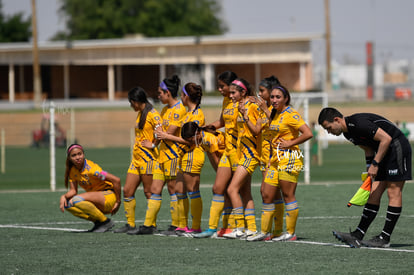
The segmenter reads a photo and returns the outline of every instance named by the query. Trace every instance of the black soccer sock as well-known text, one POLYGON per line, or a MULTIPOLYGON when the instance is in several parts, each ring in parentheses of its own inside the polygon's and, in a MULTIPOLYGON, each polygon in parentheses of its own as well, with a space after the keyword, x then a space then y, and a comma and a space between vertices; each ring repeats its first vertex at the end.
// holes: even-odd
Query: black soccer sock
POLYGON ((387 210, 386 221, 383 229, 381 235, 386 241, 390 241, 390 237, 397 222, 399 218, 402 211, 402 207, 398 207, 388 206, 387 210))
POLYGON ((371 223, 372 223, 376 216, 379 209, 379 205, 375 205, 367 203, 364 208, 363 212, 361 216, 360 222, 357 228, 353 233, 354 236, 362 240, 364 236, 371 223))

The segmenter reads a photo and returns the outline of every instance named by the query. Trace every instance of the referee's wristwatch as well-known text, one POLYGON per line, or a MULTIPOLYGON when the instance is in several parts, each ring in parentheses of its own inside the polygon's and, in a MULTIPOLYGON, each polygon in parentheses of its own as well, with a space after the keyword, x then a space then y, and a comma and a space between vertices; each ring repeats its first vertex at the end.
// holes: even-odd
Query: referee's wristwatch
POLYGON ((379 164, 375 159, 373 159, 371 164, 375 167, 378 167, 378 163, 379 164))

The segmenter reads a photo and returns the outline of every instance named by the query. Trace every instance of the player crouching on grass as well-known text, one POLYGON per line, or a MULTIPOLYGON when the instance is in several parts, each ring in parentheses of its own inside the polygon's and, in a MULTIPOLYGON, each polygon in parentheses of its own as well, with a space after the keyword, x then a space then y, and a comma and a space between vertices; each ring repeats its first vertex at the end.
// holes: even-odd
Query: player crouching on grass
POLYGON ((318 122, 328 133, 339 136, 343 133, 346 139, 364 149, 367 166, 367 171, 372 180, 372 186, 370 195, 364 209, 358 226, 355 231, 348 233, 333 231, 334 236, 351 247, 359 247, 362 245, 370 247, 389 247, 391 235, 401 213, 402 207, 402 192, 405 181, 412 179, 412 153, 410 143, 400 130, 393 123, 381 116, 369 113, 360 113, 345 117, 337 110, 333 108, 323 108, 319 115, 318 122), (387 211, 385 224, 381 233, 370 240, 364 241, 362 240, 366 232, 376 216, 380 206, 380 202, 382 195, 387 188, 389 202, 387 211))
POLYGON ((104 215, 110 213, 113 215, 117 212, 120 206, 120 201, 121 187, 120 178, 103 170, 100 166, 89 160, 85 159, 84 151, 81 145, 77 144, 73 144, 68 147, 67 153, 65 177, 65 187, 69 188, 68 192, 61 196, 60 201, 60 208, 63 213, 65 209, 75 216, 94 222, 94 227, 88 232, 107 232, 114 226, 114 222, 104 215), (86 192, 78 194, 78 186, 81 186, 86 192))

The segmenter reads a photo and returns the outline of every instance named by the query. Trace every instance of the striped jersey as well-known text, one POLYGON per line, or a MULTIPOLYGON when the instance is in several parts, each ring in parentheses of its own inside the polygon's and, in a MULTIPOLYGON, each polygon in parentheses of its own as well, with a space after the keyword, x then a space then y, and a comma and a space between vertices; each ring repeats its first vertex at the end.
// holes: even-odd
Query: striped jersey
POLYGON ((226 147, 225 151, 227 154, 236 153, 237 147, 237 140, 238 136, 237 127, 238 103, 233 103, 229 97, 224 97, 223 102, 222 113, 222 117, 224 121, 225 127, 225 141, 226 147))
MULTIPOLYGON (((161 117, 163 121, 162 124, 163 131, 167 131, 171 125, 176 126, 180 129, 182 121, 186 113, 186 109, 180 100, 177 103, 170 107, 168 105, 163 108, 161 112, 161 117)), ((166 140, 162 140, 159 147, 159 162, 162 163, 172 159, 179 158, 181 155, 181 150, 178 143, 172 141, 166 140)), ((176 135, 179 136, 179 131, 176 131, 176 135)))
MULTIPOLYGON (((247 125, 241 113, 238 112, 237 121, 238 137, 237 148, 239 157, 250 158, 257 158, 259 161, 258 147, 261 139, 253 135, 247 125)), ((259 107, 254 103, 248 101, 243 104, 246 109, 247 115, 250 121, 255 125, 259 117, 259 107)))
POLYGON ((158 152, 157 149, 149 149, 141 146, 141 142, 145 140, 150 140, 148 141, 154 142, 155 138, 154 137, 154 128, 158 125, 162 124, 161 118, 158 112, 153 107, 147 114, 146 121, 142 130, 138 127, 142 112, 140 111, 138 112, 136 121, 135 130, 135 142, 133 152, 133 156, 134 160, 142 159, 146 162, 156 160, 158 156, 158 152))

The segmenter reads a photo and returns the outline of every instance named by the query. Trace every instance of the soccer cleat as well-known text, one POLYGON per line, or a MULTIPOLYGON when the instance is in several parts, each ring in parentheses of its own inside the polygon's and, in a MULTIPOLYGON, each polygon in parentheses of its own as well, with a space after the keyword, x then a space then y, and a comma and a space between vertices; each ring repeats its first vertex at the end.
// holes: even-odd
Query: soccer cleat
POLYGON ((258 232, 252 235, 247 237, 246 240, 249 241, 261 241, 271 237, 271 234, 269 233, 258 232))
POLYGON ((368 247, 382 248, 386 248, 390 247, 390 245, 389 241, 385 240, 382 235, 378 235, 369 240, 363 241, 361 241, 361 244, 368 247))
POLYGON ((239 239, 245 236, 246 234, 243 229, 244 228, 237 228, 233 230, 231 231, 233 232, 228 233, 223 235, 224 238, 231 239, 239 239))
POLYGON ((201 229, 187 229, 183 235, 184 237, 188 237, 193 238, 195 234, 197 234, 201 233, 201 229))
POLYGON ((257 231, 245 230, 244 233, 245 233, 244 236, 240 237, 240 240, 247 240, 247 238, 254 235, 258 233, 257 231))
POLYGON ((134 227, 132 227, 128 224, 125 224, 124 226, 117 229, 112 232, 117 233, 127 233, 127 232, 135 230, 136 229, 135 225, 134 227))
POLYGON ((333 235, 339 240, 348 245, 352 248, 359 248, 361 245, 361 240, 352 234, 352 232, 348 233, 333 231, 333 235))
POLYGON ((91 229, 91 232, 97 233, 101 233, 109 231, 115 224, 112 220, 108 218, 106 221, 102 222, 95 222, 95 226, 91 229))
POLYGON ((297 238, 296 234, 291 234, 286 232, 281 235, 272 239, 272 241, 296 241, 297 239, 297 238))
POLYGON ((221 228, 217 233, 217 238, 223 238, 223 235, 226 234, 230 233, 234 230, 230 228, 221 228))
POLYGON ((137 235, 151 235, 155 233, 156 231, 156 227, 152 226, 140 226, 137 235))
POLYGON ((156 234, 156 235, 163 236, 167 236, 176 237, 178 236, 176 232, 176 230, 178 227, 171 225, 170 225, 167 230, 162 231, 156 234))
POLYGON ((197 234, 193 234, 193 237, 196 238, 209 238, 214 236, 217 232, 217 230, 215 229, 210 229, 210 228, 202 232, 197 234))
POLYGON ((178 227, 173 225, 169 225, 168 229, 166 230, 169 231, 175 231, 178 227))
POLYGON ((177 236, 184 236, 187 230, 189 230, 188 227, 181 228, 179 227, 175 229, 175 232, 177 236))

